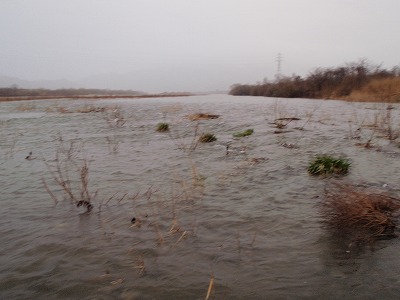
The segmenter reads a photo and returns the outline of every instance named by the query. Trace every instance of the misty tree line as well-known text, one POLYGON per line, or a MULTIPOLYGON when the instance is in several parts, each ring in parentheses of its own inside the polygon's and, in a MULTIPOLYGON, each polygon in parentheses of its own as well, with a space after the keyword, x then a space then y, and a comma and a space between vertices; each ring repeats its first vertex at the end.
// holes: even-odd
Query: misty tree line
POLYGON ((39 97, 43 96, 48 97, 67 97, 80 96, 103 95, 128 96, 140 95, 144 94, 139 92, 130 90, 120 90, 98 89, 57 89, 53 90, 47 89, 30 89, 18 88, 18 86, 11 86, 13 87, 0 88, 0 97, 24 97, 28 96, 33 97, 39 97))
POLYGON ((272 82, 265 81, 257 84, 236 84, 231 87, 229 95, 243 95, 273 97, 298 98, 339 98, 347 96, 354 90, 359 89, 374 79, 380 79, 396 77, 400 77, 400 67, 396 66, 389 70, 383 69, 379 66, 368 63, 365 59, 358 62, 348 63, 342 66, 331 68, 318 68, 303 78, 297 75, 287 76, 279 76, 272 82))

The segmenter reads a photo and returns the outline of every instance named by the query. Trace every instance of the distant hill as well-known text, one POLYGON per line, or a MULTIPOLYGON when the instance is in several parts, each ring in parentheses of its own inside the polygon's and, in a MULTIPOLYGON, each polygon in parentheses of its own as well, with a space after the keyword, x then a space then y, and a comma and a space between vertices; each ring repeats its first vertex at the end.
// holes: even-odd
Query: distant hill
POLYGON ((15 77, 5 76, 0 75, 0 88, 6 88, 15 86, 19 88, 32 89, 40 88, 49 89, 57 89, 64 88, 68 89, 73 88, 79 88, 83 86, 75 82, 68 80, 64 79, 56 80, 38 80, 32 81, 20 79, 15 77))

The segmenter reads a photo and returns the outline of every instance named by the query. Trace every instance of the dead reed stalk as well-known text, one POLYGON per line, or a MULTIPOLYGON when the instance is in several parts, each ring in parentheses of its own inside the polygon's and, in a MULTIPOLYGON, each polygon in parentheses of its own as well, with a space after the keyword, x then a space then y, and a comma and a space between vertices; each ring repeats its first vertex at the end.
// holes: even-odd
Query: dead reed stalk
POLYGON ((205 299, 206 300, 210 299, 211 294, 213 290, 214 284, 214 276, 212 273, 211 276, 207 292, 205 299))
POLYGON ((115 133, 111 136, 112 137, 108 136, 106 138, 108 146, 108 149, 110 154, 114 154, 118 152, 120 143, 120 141, 118 137, 115 133))
POLYGON ((106 114, 105 118, 110 128, 120 128, 124 126, 126 122, 127 121, 121 108, 120 107, 116 107, 106 114))

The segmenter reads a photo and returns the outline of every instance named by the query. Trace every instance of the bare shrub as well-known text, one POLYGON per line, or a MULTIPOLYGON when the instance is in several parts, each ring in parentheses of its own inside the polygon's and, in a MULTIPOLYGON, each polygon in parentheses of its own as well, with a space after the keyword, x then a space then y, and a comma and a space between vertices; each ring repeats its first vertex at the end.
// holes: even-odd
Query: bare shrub
POLYGON ((344 184, 334 183, 325 191, 324 200, 321 207, 322 221, 328 229, 341 236, 348 238, 353 241, 362 242, 369 242, 383 238, 391 238, 395 236, 394 231, 397 225, 397 223, 392 213, 400 208, 400 200, 382 192, 370 192, 364 189, 361 189, 348 184, 344 184))
MULTIPOLYGON (((77 161, 69 159, 66 153, 62 151, 61 147, 56 151, 56 156, 53 163, 45 162, 48 170, 51 175, 52 185, 53 189, 56 190, 54 186, 58 186, 58 190, 65 196, 62 198, 69 200, 70 202, 78 207, 82 206, 86 208, 86 212, 90 212, 93 208, 92 203, 98 192, 90 193, 89 190, 89 165, 86 159, 84 159, 78 163, 77 161)), ((46 190, 57 205, 59 201, 60 194, 56 191, 52 190, 43 176, 42 181, 46 190)))

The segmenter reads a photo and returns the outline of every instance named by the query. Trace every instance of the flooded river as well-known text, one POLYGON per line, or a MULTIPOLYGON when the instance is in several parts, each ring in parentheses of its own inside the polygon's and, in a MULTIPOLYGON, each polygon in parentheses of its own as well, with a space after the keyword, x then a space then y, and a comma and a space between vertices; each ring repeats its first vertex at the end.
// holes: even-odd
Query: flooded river
POLYGON ((355 249, 338 241, 322 227, 319 207, 327 182, 338 180, 381 189, 400 196, 400 149, 396 141, 389 142, 388 133, 393 139, 399 130, 399 105, 388 110, 385 104, 357 103, 334 101, 205 95, 201 96, 166 98, 97 100, 49 100, 0 103, 0 235, 0 299, 207 299, 283 299, 396 299, 400 293, 400 242, 399 238, 377 242, 373 248, 355 249), (307 172, 308 163, 318 154, 327 154, 350 159, 352 166, 349 174, 341 179, 311 177, 307 172), (217 114, 220 118, 193 121, 187 117, 197 113, 217 114), (197 143, 201 133, 213 133, 218 139, 211 143, 197 143), (76 200, 89 199, 93 208, 89 214, 85 204, 77 208, 76 200), (251 136, 234 138, 232 134, 254 128, 251 136), (170 132, 156 132, 159 122, 169 123, 170 132), (373 147, 363 147, 368 141, 373 147))

